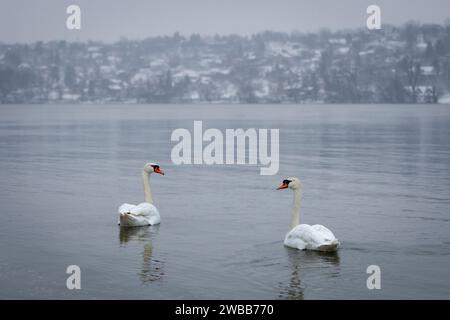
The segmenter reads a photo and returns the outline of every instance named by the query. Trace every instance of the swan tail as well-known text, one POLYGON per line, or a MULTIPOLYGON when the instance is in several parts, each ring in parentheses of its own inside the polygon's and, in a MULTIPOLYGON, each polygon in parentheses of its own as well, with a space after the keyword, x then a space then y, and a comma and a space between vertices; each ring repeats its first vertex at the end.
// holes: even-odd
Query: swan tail
POLYGON ((339 248, 340 244, 340 242, 336 239, 337 240, 328 241, 318 246, 317 250, 319 251, 330 252, 335 251, 339 248))
POLYGON ((149 225, 150 223, 145 219, 141 217, 137 216, 133 216, 132 214, 122 213, 121 213, 119 217, 119 225, 123 227, 135 227, 149 225))

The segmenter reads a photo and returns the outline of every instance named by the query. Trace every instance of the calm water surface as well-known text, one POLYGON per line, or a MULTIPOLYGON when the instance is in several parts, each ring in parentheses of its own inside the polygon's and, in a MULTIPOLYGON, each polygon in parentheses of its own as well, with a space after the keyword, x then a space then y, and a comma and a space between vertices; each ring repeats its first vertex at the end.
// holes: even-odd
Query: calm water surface
POLYGON ((33 106, 0 106, 0 197, 2 221, 0 225, 0 298, 78 299, 82 298, 185 299, 223 298, 310 299, 450 298, 450 106, 325 106, 266 105, 262 106, 160 105, 82 105, 37 105, 33 106), (280 128, 280 172, 274 176, 260 176, 257 166, 175 166, 170 159, 172 131, 177 128, 193 129, 193 120, 203 120, 204 128, 280 128), (273 190, 284 177, 296 175, 303 179, 304 187, 301 218, 303 223, 327 225, 343 243, 337 255, 303 252, 285 248, 282 241, 290 223, 292 192, 273 190), (124 202, 137 203, 143 200, 141 169, 146 161, 158 162, 166 172, 165 176, 152 177, 152 188, 162 219, 160 226, 123 230, 116 225, 118 205, 124 202), (82 273, 82 290, 66 290, 66 267, 73 264, 79 265, 82 273), (366 289, 366 267, 373 264, 379 265, 382 272, 382 290, 366 289))

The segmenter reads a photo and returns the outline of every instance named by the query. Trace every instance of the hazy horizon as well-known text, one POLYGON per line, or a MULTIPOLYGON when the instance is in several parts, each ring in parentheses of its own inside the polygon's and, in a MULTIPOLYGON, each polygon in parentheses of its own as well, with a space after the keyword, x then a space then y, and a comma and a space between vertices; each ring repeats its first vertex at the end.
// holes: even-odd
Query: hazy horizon
POLYGON ((325 0, 307 1, 283 0, 267 0, 262 3, 256 0, 248 0, 242 3, 236 0, 223 1, 193 0, 189 2, 176 0, 134 0, 126 2, 99 0, 94 2, 86 0, 71 1, 43 0, 35 2, 4 0, 0 14, 0 43, 29 43, 39 41, 50 41, 54 40, 115 42, 121 38, 136 39, 159 36, 172 35, 177 32, 184 36, 196 33, 203 35, 227 35, 231 34, 248 35, 266 31, 295 32, 314 32, 323 29, 338 30, 364 27, 367 16, 365 12, 368 5, 375 4, 381 6, 382 24, 399 25, 409 21, 417 21, 421 23, 444 23, 450 16, 450 2, 446 0, 432 0, 433 6, 430 1, 416 0, 410 1, 404 0, 390 1, 348 0, 337 3, 325 0), (74 3, 81 7, 82 30, 67 30, 65 24, 67 16, 66 7, 74 3))

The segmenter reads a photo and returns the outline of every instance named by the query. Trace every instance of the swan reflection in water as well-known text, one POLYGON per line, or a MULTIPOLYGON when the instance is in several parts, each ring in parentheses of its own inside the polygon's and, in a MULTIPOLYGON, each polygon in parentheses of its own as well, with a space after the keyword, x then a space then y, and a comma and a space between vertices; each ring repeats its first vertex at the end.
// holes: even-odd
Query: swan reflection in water
POLYGON ((152 238, 158 233, 159 225, 154 226, 136 227, 120 227, 119 237, 120 245, 124 247, 130 242, 143 242, 142 261, 142 267, 138 274, 142 283, 152 282, 162 278, 164 274, 164 260, 154 256, 154 252, 152 242, 152 238))
POLYGON ((290 249, 286 248, 288 259, 288 265, 290 272, 289 284, 281 283, 280 286, 282 287, 278 298, 294 300, 304 300, 304 293, 306 286, 302 283, 301 278, 302 274, 306 279, 305 273, 306 269, 310 269, 321 272, 321 276, 335 276, 339 274, 339 267, 340 261, 338 252, 302 251, 290 249), (324 268, 333 268, 325 272, 324 268))

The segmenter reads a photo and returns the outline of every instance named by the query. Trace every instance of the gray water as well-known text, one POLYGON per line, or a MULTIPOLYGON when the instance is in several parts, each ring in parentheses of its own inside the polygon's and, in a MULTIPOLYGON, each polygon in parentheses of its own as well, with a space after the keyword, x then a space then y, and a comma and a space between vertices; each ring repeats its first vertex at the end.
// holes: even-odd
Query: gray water
POLYGON ((82 105, 36 105, 32 106, 0 106, 0 298, 75 299, 83 298, 186 299, 256 298, 261 299, 335 299, 450 298, 450 106, 338 105, 334 106, 282 105, 245 106, 211 105, 82 105), (204 128, 280 128, 280 172, 274 176, 260 176, 258 166, 218 165, 174 165, 170 159, 172 131, 177 128, 193 129, 193 120, 203 120, 204 128), (343 245, 335 255, 296 251, 283 246, 283 238, 289 227, 292 199, 291 190, 274 191, 282 179, 289 176, 300 176, 304 185, 301 222, 311 224, 319 223, 331 228, 343 245), (141 168, 148 161, 158 162, 167 175, 151 177, 152 191, 163 222, 159 226, 122 230, 117 226, 117 207, 124 202, 137 203, 143 200, 141 168), (81 290, 67 290, 66 285, 66 267, 74 264, 81 267, 81 290), (381 290, 368 290, 366 269, 370 264, 381 267, 381 290))

